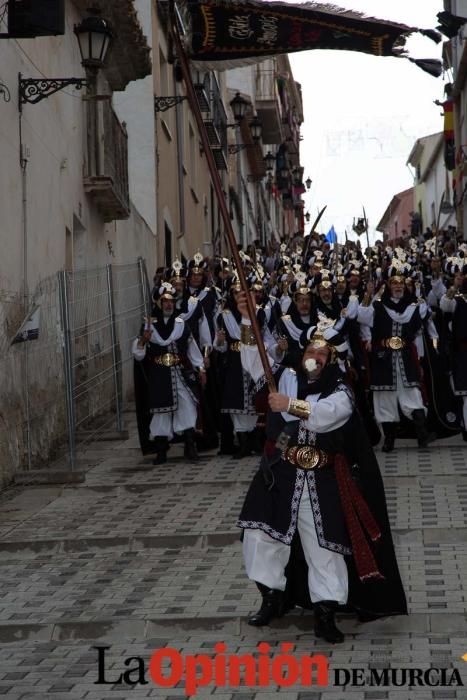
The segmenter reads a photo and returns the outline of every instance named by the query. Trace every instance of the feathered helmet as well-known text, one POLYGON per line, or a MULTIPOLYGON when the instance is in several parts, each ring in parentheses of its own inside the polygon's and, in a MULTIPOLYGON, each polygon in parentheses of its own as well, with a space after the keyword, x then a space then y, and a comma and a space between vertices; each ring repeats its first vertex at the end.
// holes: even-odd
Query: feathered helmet
POLYGON ((242 290, 240 282, 240 280, 236 271, 234 271, 234 275, 228 279, 227 280, 225 284, 225 288, 228 293, 239 292, 242 290))
POLYGON ((161 308, 161 303, 163 299, 170 300, 176 300, 177 292, 170 282, 164 282, 157 290, 154 296, 154 300, 157 305, 161 308))
POLYGON ((314 278, 313 282, 315 287, 319 290, 320 287, 327 289, 333 289, 333 285, 335 281, 334 276, 329 270, 322 269, 320 273, 314 278))
POLYGON ((185 282, 182 276, 183 266, 180 260, 177 257, 173 262, 170 271, 169 269, 168 281, 172 284, 180 282, 185 282))
POLYGON ((445 271, 447 274, 454 275, 458 273, 467 274, 467 261, 464 255, 463 251, 458 251, 458 255, 447 258, 445 265, 445 271))
POLYGON ((298 296, 306 296, 311 294, 310 284, 307 280, 307 277, 304 271, 300 271, 295 273, 295 280, 290 286, 290 292, 293 296, 293 300, 296 301, 298 296))
POLYGON ((400 284, 404 284, 406 279, 411 275, 412 267, 407 260, 404 252, 397 248, 394 253, 398 252, 400 257, 394 256, 385 272, 384 276, 389 284, 395 282, 400 284))
POLYGON ((323 314, 318 312, 318 324, 303 331, 300 337, 299 342, 300 347, 305 351, 309 348, 317 349, 327 347, 330 349, 330 363, 335 363, 339 360, 345 360, 349 348, 345 339, 336 327, 339 322, 329 319, 323 314))
POLYGON ((265 287, 263 283, 258 270, 258 272, 254 271, 249 274, 246 279, 249 289, 253 291, 264 292, 265 287))
POLYGON ((192 274, 205 274, 207 265, 203 260, 203 256, 198 249, 198 251, 193 257, 193 259, 188 262, 187 272, 187 276, 190 276, 192 274))

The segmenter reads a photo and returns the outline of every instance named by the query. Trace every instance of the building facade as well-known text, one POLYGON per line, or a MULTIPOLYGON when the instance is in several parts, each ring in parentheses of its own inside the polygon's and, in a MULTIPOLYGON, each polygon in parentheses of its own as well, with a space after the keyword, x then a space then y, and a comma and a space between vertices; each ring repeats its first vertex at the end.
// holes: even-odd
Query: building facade
MULTIPOLYGON (((169 267, 176 256, 189 260, 198 250, 206 257, 230 254, 198 128, 168 35, 164 4, 146 0, 96 0, 91 4, 112 27, 113 38, 105 64, 97 73, 85 70, 74 29, 88 16, 86 0, 59 0, 54 4, 64 10, 64 28, 53 36, 16 37, 0 40, 0 163, 0 238, 3 254, 0 260, 0 400, 3 421, 0 425, 0 484, 10 482, 16 471, 42 465, 58 453, 68 435, 71 463, 76 452, 74 442, 94 429, 106 430, 106 412, 116 414, 116 425, 121 427, 121 402, 131 395, 131 341, 148 311, 147 284, 158 267, 169 267), (80 78, 88 81, 79 92, 72 83, 33 101, 18 76, 22 79, 80 78), (40 310, 39 338, 32 342, 12 343, 16 336, 27 337, 24 323, 40 310), (24 97, 17 101, 20 86, 24 97)), ((237 242, 245 249, 252 243, 289 238, 303 231, 302 176, 299 154, 300 124, 303 119, 300 88, 294 81, 287 56, 279 56, 242 69, 220 72, 192 67, 192 79, 229 210, 237 242), (248 105, 243 120, 233 113, 231 103, 237 92, 248 105), (253 138, 251 120, 260 121, 262 136, 253 138)), ((6 31, 9 18, 3 15, 1 30, 6 31)))
POLYGON ((412 216, 414 209, 414 188, 410 188, 394 195, 379 224, 377 225, 376 230, 383 233, 383 240, 390 244, 401 238, 406 238, 410 235, 412 222, 412 216))
MULTIPOLYGON (((66 433, 65 372, 62 359, 64 342, 57 275, 67 272, 70 293, 79 289, 72 281, 87 276, 87 288, 81 287, 90 300, 80 311, 81 336, 89 339, 86 348, 74 338, 70 352, 80 353, 80 361, 89 376, 92 366, 102 374, 111 360, 109 346, 102 337, 91 340, 89 330, 93 311, 97 322, 99 302, 90 285, 97 283, 91 271, 113 266, 136 265, 138 258, 155 258, 156 228, 140 213, 130 195, 129 144, 133 136, 133 126, 118 115, 115 94, 124 92, 130 83, 143 80, 152 72, 150 49, 132 0, 94 3, 113 29, 113 38, 105 67, 96 74, 85 73, 74 28, 87 16, 88 3, 83 0, 56 3, 65 11, 62 35, 0 39, 0 105, 2 112, 0 135, 0 238, 2 249, 0 260, 0 401, 3 419, 0 428, 0 483, 9 482, 17 469, 46 462, 66 433), (23 320, 34 307, 40 307, 41 323, 37 341, 10 345, 23 320), (18 82, 33 79, 72 78, 87 78, 88 84, 80 92, 70 85, 53 93, 46 84, 18 82)), ((10 18, 3 12, 1 32, 6 32, 10 18)))
POLYGON ((452 177, 446 168, 444 156, 444 133, 440 132, 417 139, 407 161, 414 171, 414 196, 413 211, 417 213, 421 229, 429 228, 433 230, 439 225, 440 229, 446 228, 450 225, 455 225, 456 221, 454 209, 452 205, 452 177))

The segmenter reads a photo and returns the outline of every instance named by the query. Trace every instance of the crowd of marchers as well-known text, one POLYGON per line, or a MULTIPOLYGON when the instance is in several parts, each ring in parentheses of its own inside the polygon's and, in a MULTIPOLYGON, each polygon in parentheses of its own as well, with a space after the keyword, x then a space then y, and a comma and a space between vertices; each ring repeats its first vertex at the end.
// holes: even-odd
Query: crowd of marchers
POLYGON ((382 451, 391 453, 400 438, 415 440, 419 448, 427 448, 437 439, 467 432, 467 246, 450 231, 401 239, 394 246, 379 242, 363 251, 360 243, 331 244, 318 234, 264 247, 255 244, 239 254, 248 289, 244 289, 230 257, 206 259, 198 252, 188 261, 175 260, 170 269, 158 269, 152 292, 153 307, 133 345, 138 430, 143 453, 153 455, 154 465, 165 464, 172 441, 184 440, 185 458, 196 461, 199 450, 215 448, 237 460, 258 453, 259 467, 252 481, 237 523, 243 531, 243 554, 247 575, 258 585, 262 600, 260 609, 248 620, 251 625, 262 626, 296 606, 314 609, 315 634, 334 644, 345 638, 335 622, 336 611, 352 612, 363 622, 384 616, 408 613, 394 550, 382 480, 373 448, 382 440, 382 451))
MULTIPOLYGON (((457 242, 451 231, 429 237, 429 230, 422 237, 400 239, 395 247, 379 242, 363 251, 360 241, 332 246, 318 233, 289 243, 249 246, 246 253, 240 252, 248 284, 256 300, 257 316, 267 351, 276 364, 294 368, 301 358, 300 333, 319 323, 333 323, 347 344, 338 361, 353 391, 372 443, 377 445, 382 428, 385 452, 393 449, 398 436, 417 439, 422 448, 435 439, 464 431, 467 424, 467 244, 457 242)), ((198 252, 190 261, 174 261, 171 268, 158 270, 154 278, 152 317, 145 319, 134 348, 139 427, 143 453, 155 452, 155 461, 164 462, 172 440, 185 439, 186 456, 194 458, 198 449, 217 447, 220 438, 220 453, 240 458, 262 450, 265 397, 242 366, 240 354, 240 315, 235 301, 241 286, 230 257, 204 259, 198 252)))

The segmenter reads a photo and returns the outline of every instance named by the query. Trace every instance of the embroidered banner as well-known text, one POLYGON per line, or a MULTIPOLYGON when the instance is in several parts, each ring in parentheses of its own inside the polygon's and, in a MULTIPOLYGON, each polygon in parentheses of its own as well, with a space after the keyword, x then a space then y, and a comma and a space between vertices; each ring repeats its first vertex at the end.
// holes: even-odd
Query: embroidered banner
POLYGON ((403 56, 405 40, 411 33, 419 31, 438 42, 441 38, 434 30, 421 30, 402 24, 377 19, 330 5, 311 3, 299 5, 276 2, 259 2, 255 0, 200 0, 196 2, 189 0, 188 5, 191 22, 192 43, 191 57, 197 61, 221 61, 250 58, 315 49, 326 49, 358 51, 379 56, 403 56))

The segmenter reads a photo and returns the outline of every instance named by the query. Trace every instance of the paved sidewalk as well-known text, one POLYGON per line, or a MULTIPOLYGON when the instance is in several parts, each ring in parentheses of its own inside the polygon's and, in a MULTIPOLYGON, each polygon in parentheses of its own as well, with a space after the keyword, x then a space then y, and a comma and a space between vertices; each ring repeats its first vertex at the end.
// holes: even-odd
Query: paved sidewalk
POLYGON ((173 447, 168 465, 153 467, 150 460, 140 457, 133 415, 127 414, 130 440, 91 444, 79 463, 87 472, 85 484, 64 486, 22 486, 0 493, 0 694, 9 698, 37 698, 105 700, 109 698, 186 697, 183 680, 174 688, 158 688, 151 682, 132 686, 117 683, 119 676, 138 662, 125 666, 126 657, 143 657, 146 667, 153 651, 169 646, 185 654, 214 654, 214 644, 225 641, 227 654, 257 654, 257 643, 268 642, 274 655, 281 653, 281 642, 292 642, 294 656, 325 653, 332 669, 372 669, 381 675, 385 669, 447 669, 448 681, 456 667, 466 687, 351 686, 322 688, 317 686, 214 688, 213 684, 198 690, 198 698, 211 695, 238 700, 265 700, 279 692, 291 700, 376 700, 380 699, 417 700, 467 698, 467 663, 460 658, 467 653, 467 444, 456 438, 419 451, 407 443, 389 455, 379 453, 398 556, 412 614, 359 626, 351 616, 340 621, 347 634, 345 644, 334 647, 313 638, 311 614, 296 610, 269 628, 258 630, 246 625, 246 616, 258 606, 257 588, 243 574, 239 534, 234 524, 258 459, 236 461, 207 454, 195 465, 174 459, 181 449, 173 447), (96 645, 105 649, 106 685, 96 685, 98 670, 96 645))

